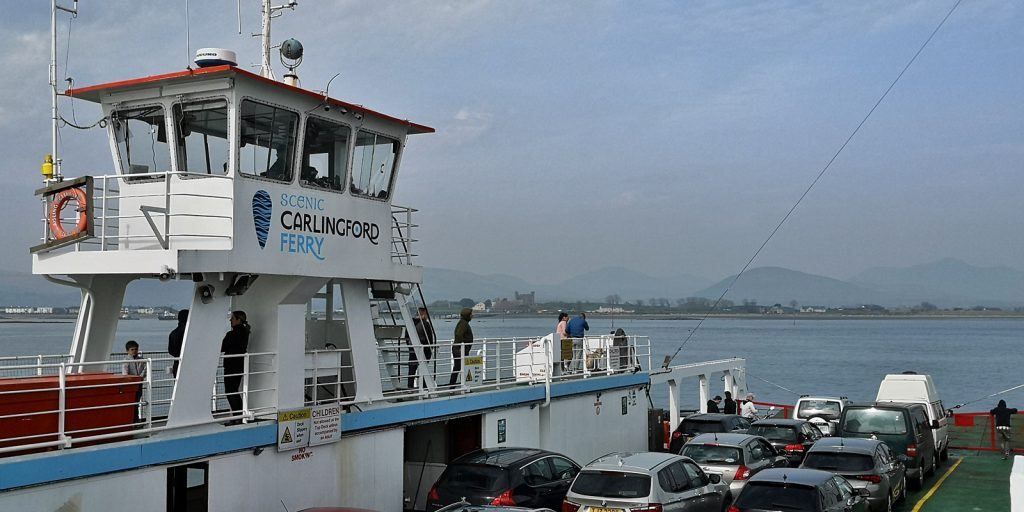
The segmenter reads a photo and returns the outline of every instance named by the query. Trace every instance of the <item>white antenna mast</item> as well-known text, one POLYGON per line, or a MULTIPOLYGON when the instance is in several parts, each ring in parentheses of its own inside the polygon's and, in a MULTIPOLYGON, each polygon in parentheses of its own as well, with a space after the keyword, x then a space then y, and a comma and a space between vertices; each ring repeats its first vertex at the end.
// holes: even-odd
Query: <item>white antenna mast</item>
POLYGON ((51 153, 55 169, 54 177, 61 177, 61 160, 58 156, 58 125, 59 121, 58 106, 58 97, 57 82, 57 27, 56 20, 58 10, 68 12, 74 17, 78 15, 77 8, 78 0, 74 0, 73 7, 69 8, 64 7, 57 4, 56 0, 51 0, 51 53, 49 67, 49 82, 51 89, 51 97, 52 101, 51 114, 52 127, 51 128, 51 153))
POLYGON ((277 12, 286 9, 294 9, 297 4, 297 0, 287 0, 287 4, 276 6, 271 6, 270 0, 262 0, 262 24, 260 36, 262 37, 261 68, 260 76, 276 80, 270 63, 271 37, 271 19, 280 16, 277 12))

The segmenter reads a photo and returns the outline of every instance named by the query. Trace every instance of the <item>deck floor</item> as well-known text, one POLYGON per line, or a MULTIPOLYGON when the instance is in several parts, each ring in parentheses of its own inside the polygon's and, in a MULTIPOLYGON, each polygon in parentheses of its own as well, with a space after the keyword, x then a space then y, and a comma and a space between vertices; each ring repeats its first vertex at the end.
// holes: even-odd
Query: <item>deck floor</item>
POLYGON ((909 494, 907 500, 897 506, 895 510, 909 512, 980 511, 1005 512, 1010 510, 1009 479, 1013 459, 1003 460, 999 454, 990 452, 957 451, 952 453, 949 461, 941 465, 937 474, 926 479, 924 489, 909 494))

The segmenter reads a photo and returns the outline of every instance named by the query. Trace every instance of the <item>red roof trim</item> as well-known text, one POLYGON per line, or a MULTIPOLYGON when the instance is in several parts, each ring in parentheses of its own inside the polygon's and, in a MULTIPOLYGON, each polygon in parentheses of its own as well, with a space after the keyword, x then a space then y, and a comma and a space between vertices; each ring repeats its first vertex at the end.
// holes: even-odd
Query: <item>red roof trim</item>
MULTIPOLYGON (((315 92, 286 84, 233 66, 224 65, 204 68, 192 69, 171 73, 90 86, 74 89, 69 89, 65 94, 70 97, 79 96, 89 93, 97 93, 108 90, 117 89, 160 82, 178 78, 228 72, 298 93, 312 98, 323 99, 322 95, 315 92)), ((332 98, 326 98, 329 104, 342 107, 352 111, 379 118, 388 121, 408 126, 416 133, 434 133, 435 129, 427 126, 400 119, 353 104, 345 102, 332 98)))

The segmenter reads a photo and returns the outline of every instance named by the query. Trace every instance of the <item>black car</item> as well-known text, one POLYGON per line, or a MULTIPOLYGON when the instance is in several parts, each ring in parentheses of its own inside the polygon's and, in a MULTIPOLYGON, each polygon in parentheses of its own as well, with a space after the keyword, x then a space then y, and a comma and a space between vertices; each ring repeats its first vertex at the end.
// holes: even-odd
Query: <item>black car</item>
POLYGON ((745 433, 751 424, 749 420, 739 415, 733 414, 708 413, 704 414, 694 414, 683 419, 672 434, 669 449, 669 453, 679 453, 683 445, 689 440, 701 434, 708 433, 745 433))
POLYGON ((427 501, 427 511, 432 512, 446 505, 463 500, 471 504, 518 506, 522 507, 559 509, 573 479, 580 470, 580 466, 564 455, 539 449, 525 448, 489 448, 474 451, 456 459, 449 464, 431 489, 427 501))
POLYGON ((767 419, 757 421, 748 429, 747 433, 764 437, 781 453, 786 456, 791 467, 797 467, 802 462, 807 451, 815 442, 823 437, 822 432, 811 423, 805 420, 785 419, 767 419))
POLYGON ((743 490, 729 509, 730 512, 776 511, 781 510, 797 512, 868 512, 867 489, 854 489, 844 477, 829 472, 811 469, 774 468, 760 472, 749 480, 743 490))
POLYGON ((901 458, 905 465, 907 479, 916 490, 924 487, 925 474, 933 474, 938 467, 939 459, 931 429, 938 426, 929 423, 927 411, 923 405, 914 403, 878 402, 874 404, 850 405, 843 411, 838 428, 838 436, 846 438, 867 438, 880 440, 886 443, 894 455, 901 458))

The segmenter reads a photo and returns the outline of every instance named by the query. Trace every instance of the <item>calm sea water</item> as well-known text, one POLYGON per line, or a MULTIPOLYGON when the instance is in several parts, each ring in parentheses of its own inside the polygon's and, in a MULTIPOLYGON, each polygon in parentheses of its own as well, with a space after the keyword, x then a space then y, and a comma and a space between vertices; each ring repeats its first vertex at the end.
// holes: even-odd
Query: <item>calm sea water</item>
MULTIPOLYGON (((855 320, 707 319, 672 363, 676 364, 739 356, 747 360, 748 386, 763 401, 791 404, 799 394, 843 395, 855 400, 872 400, 884 374, 912 370, 933 375, 946 406, 975 400, 1024 382, 1018 363, 1024 340, 1024 319, 954 319, 861 319, 855 320)), ((67 353, 74 324, 70 323, 0 324, 0 356, 67 353)), ((639 320, 590 318, 591 334, 603 334, 621 326, 628 334, 650 336, 655 365, 674 352, 697 324, 697 320, 639 320)), ((554 331, 554 318, 480 318, 472 322, 475 337, 530 337, 554 331)), ((117 340, 136 339, 145 350, 166 350, 167 334, 177 323, 146 319, 120 322, 117 340)), ((440 338, 451 339, 455 321, 436 320, 435 324, 440 338)), ((696 408, 696 383, 684 385, 684 406, 696 408)), ((1024 388, 1002 396, 1013 406, 1024 406, 1024 388)), ((997 397, 971 404, 964 410, 986 410, 994 406, 997 397)), ((665 406, 665 390, 654 389, 651 394, 657 406, 665 406)), ((712 393, 720 391, 720 382, 713 381, 712 393)))

